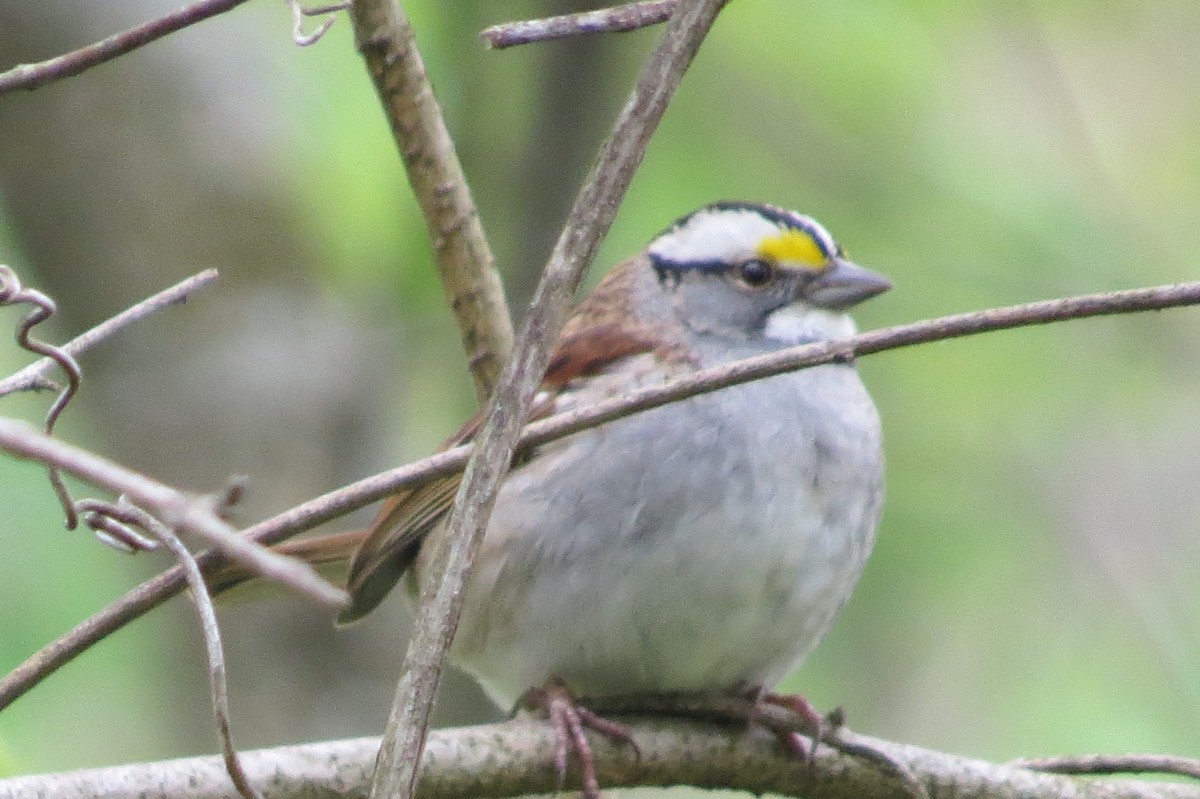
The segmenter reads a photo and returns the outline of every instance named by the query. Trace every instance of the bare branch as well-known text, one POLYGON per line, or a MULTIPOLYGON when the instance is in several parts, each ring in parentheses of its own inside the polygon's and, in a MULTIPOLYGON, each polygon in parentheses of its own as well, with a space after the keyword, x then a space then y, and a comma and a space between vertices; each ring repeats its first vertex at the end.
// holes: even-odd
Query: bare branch
POLYGON ((98 525, 103 520, 115 521, 125 528, 141 528, 170 550, 183 570, 200 623, 209 673, 210 696, 219 739, 221 743, 226 772, 244 799, 262 799, 252 785, 232 739, 225 660, 215 610, 206 583, 193 555, 173 532, 152 515, 130 503, 124 495, 115 504, 90 500, 80 502, 80 510, 89 516, 89 524, 98 525))
POLYGON ((343 607, 347 600, 345 592, 327 583, 309 565, 281 556, 243 537, 214 513, 212 500, 201 497, 189 496, 107 459, 38 432, 21 422, 0 418, 0 448, 19 458, 39 461, 116 494, 128 494, 135 504, 149 511, 169 527, 199 536, 208 544, 250 569, 331 607, 343 607))
POLYGON ((123 32, 49 60, 35 63, 18 65, 0 74, 0 95, 19 89, 31 90, 51 82, 76 75, 90 68, 118 57, 174 32, 230 10, 247 0, 201 0, 162 17, 149 21, 123 32))
MULTIPOLYGON (((869 762, 822 747, 810 765, 786 756, 772 736, 749 733, 742 728, 694 720, 633 718, 629 721, 641 758, 600 738, 593 743, 600 779, 606 788, 686 785, 821 799, 859 799, 900 795, 895 779, 869 762)), ((431 731, 422 768, 420 799, 459 799, 557 793, 559 788, 553 763, 554 735, 546 721, 524 718, 497 724, 431 731)), ((1120 779, 1083 779, 994 764, 854 734, 855 740, 906 764, 929 794, 944 799, 1006 799, 1013 797, 1096 799, 1200 799, 1200 787, 1190 784, 1120 779)), ((108 799, 225 799, 231 789, 219 757, 204 757, 0 780, 0 794, 9 799, 104 797, 108 799)), ((362 797, 368 788, 380 738, 363 738, 276 748, 242 753, 250 779, 267 787, 269 797, 307 796, 362 797)), ((565 789, 578 790, 578 773, 572 773, 565 789)))
POLYGON ((645 0, 615 7, 540 19, 498 24, 482 31, 480 35, 491 48, 498 49, 538 42, 549 41, 578 35, 613 32, 626 32, 665 22, 674 10, 678 0, 645 0))
POLYGON ((429 573, 434 579, 426 584, 385 733, 371 792, 372 799, 409 799, 415 795, 422 749, 446 658, 458 622, 467 581, 501 482, 510 464, 529 407, 549 359, 549 353, 565 321, 574 293, 611 223, 655 128, 725 0, 699 0, 679 7, 650 58, 577 197, 566 224, 544 270, 511 359, 507 362, 476 440, 475 449, 458 490, 448 524, 448 545, 435 554, 429 573))
MULTIPOLYGON (((140 302, 89 330, 57 349, 71 357, 77 357, 85 351, 120 330, 167 307, 185 302, 191 295, 214 282, 218 276, 217 270, 206 270, 182 281, 140 302)), ((46 357, 28 366, 11 376, 0 381, 0 397, 18 391, 40 388, 44 386, 44 376, 56 365, 53 359, 46 357)))
POLYGON ((513 333, 501 282, 471 192, 418 50, 409 21, 396 0, 358 0, 352 10, 357 44, 375 85, 434 247, 439 276, 460 330, 462 343, 481 404, 489 396, 512 346, 513 333))
POLYGON ((1014 766, 1053 773, 1079 775, 1084 774, 1118 774, 1147 773, 1168 774, 1200 780, 1200 761, 1190 758, 1157 754, 1125 754, 1121 755, 1088 755, 1019 759, 1008 764, 1014 766))
MULTIPOLYGON (((1092 316, 1157 310, 1200 303, 1200 282, 1187 283, 1072 297, 953 315, 866 332, 842 341, 798 346, 749 360, 712 368, 660 386, 648 388, 578 411, 561 414, 526 426, 517 446, 535 446, 643 410, 723 387, 790 371, 902 347, 1011 328, 1051 323, 1092 316)), ((366 478, 308 501, 244 530, 245 539, 265 544, 275 543, 358 509, 401 490, 462 470, 472 450, 468 444, 366 478)), ((184 586, 181 570, 173 569, 152 578, 27 659, 0 681, 0 711, 94 643, 178 594, 184 586)), ((220 559, 212 552, 199 556, 201 567, 214 566, 220 559)))

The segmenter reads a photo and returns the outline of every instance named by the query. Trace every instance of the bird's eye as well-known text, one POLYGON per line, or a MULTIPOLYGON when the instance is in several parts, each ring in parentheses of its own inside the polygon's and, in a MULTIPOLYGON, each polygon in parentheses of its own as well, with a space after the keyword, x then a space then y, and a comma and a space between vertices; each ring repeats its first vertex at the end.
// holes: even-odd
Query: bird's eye
POLYGON ((760 259, 753 259, 740 264, 738 268, 738 275, 742 282, 750 287, 757 288, 764 286, 770 282, 775 277, 775 268, 769 263, 760 259))

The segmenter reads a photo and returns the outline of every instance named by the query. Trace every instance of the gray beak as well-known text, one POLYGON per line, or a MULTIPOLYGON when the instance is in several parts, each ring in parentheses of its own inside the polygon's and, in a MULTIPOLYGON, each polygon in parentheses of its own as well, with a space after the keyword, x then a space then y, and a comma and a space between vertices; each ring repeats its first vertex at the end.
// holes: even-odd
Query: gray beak
POLYGON ((808 302, 819 307, 831 310, 845 310, 892 288, 892 282, 882 275, 843 259, 835 258, 832 263, 807 284, 802 293, 808 302))

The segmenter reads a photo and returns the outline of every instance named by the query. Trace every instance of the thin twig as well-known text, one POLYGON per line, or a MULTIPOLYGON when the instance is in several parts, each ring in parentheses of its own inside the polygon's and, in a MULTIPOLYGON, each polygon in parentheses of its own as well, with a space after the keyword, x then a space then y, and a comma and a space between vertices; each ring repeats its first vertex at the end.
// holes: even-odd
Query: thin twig
POLYGON ((552 17, 499 24, 485 29, 480 34, 490 48, 497 49, 588 34, 631 31, 665 22, 674 10, 679 0, 644 0, 615 7, 552 17))
POLYGON ((57 468, 91 484, 118 494, 128 494, 135 504, 147 510, 169 527, 198 536, 211 546, 255 572, 285 585, 330 607, 339 608, 347 603, 346 592, 324 581, 309 565, 277 554, 241 536, 238 531, 216 516, 211 499, 187 495, 105 458, 34 430, 22 422, 0 418, 0 448, 19 458, 34 460, 57 468))
POLYGON ((1168 774, 1200 780, 1200 759, 1158 754, 1125 754, 1121 755, 1084 755, 1038 758, 1027 758, 1011 761, 1009 765, 1045 772, 1079 775, 1146 773, 1168 774))
POLYGON ((327 33, 336 20, 335 13, 349 9, 351 5, 350 1, 317 7, 307 8, 298 0, 286 0, 293 17, 293 42, 299 46, 306 47, 316 43, 327 33), (312 33, 304 33, 304 22, 306 17, 327 16, 312 33))
POLYGON ((446 547, 435 555, 419 609, 381 747, 371 793, 372 799, 410 799, 415 795, 421 755, 438 687, 462 606, 466 584, 498 490, 509 465, 536 389, 548 363, 550 351, 566 319, 574 293, 611 223, 655 128, 725 0, 699 0, 679 7, 646 65, 583 185, 544 270, 513 353, 501 375, 449 515, 446 547))
MULTIPOLYGON (((76 502, 76 510, 83 515, 83 523, 93 530, 96 536, 116 549, 133 554, 138 552, 153 550, 159 548, 159 542, 139 531, 135 526, 118 520, 117 515, 107 511, 116 506, 108 502, 89 498, 76 502)), ((118 506, 124 497, 118 499, 118 506)))
MULTIPOLYGON (((745 361, 707 369, 658 387, 648 388, 581 410, 557 415, 527 426, 520 439, 519 448, 534 446, 640 411, 723 387, 851 357, 1004 329, 1066 321, 1075 318, 1163 309, 1200 303, 1200 282, 1194 282, 1072 297, 947 316, 865 332, 839 342, 803 345, 745 361)), ((344 515, 403 489, 409 489, 463 469, 472 448, 468 444, 368 477, 295 506, 244 531, 246 539, 264 544, 275 543, 344 515)), ((184 585, 181 570, 173 569, 152 578, 45 647, 0 680, 0 710, 101 639, 178 594, 184 585)), ((217 563, 220 559, 211 551, 198 557, 203 568, 217 563)))
MULTIPOLYGON (((126 327, 172 305, 184 303, 191 295, 214 282, 218 276, 217 270, 210 269, 192 276, 136 304, 94 327, 57 349, 70 357, 77 357, 91 347, 126 327)), ((46 357, 24 368, 11 376, 0 381, 0 397, 15 392, 43 387, 45 375, 57 365, 51 358, 46 357)))
POLYGON ((114 503, 87 500, 80 503, 80 511, 88 515, 90 524, 97 524, 103 519, 115 521, 126 527, 136 527, 145 531, 170 550, 183 570, 198 617, 205 646, 209 677, 210 695, 218 736, 221 743, 225 768, 235 787, 244 799, 263 799, 251 783, 232 739, 225 659, 215 610, 206 583, 193 555, 173 532, 152 515, 130 503, 123 495, 114 503))
POLYGON ((97 42, 48 60, 30 64, 20 64, 0 74, 0 95, 19 89, 31 90, 51 82, 76 75, 90 68, 118 57, 174 32, 230 10, 247 0, 202 0, 178 10, 97 42))
MULTIPOLYGON (((686 785, 704 789, 735 790, 753 795, 802 796, 812 799, 861 799, 900 796, 894 780, 869 764, 823 747, 811 763, 798 763, 768 735, 748 734, 744 727, 692 719, 625 718, 641 757, 635 758, 628 747, 613 746, 598 738, 593 746, 601 782, 610 789, 686 785)), ((552 758, 555 734, 548 723, 528 717, 502 723, 432 731, 422 768, 421 799, 459 799, 560 793, 552 758)), ((1128 779, 1082 779, 996 764, 865 736, 855 737, 908 766, 928 792, 939 799, 1059 799, 1200 799, 1200 788, 1194 784, 1128 779)), ((5 779, 0 781, 0 794, 7 799, 78 796, 135 799, 152 796, 168 799, 225 799, 230 789, 220 758, 210 756, 5 779)), ((251 779, 279 796, 362 797, 367 790, 380 738, 362 738, 282 747, 242 753, 251 779)), ((567 791, 579 788, 578 772, 569 773, 567 791)))
MULTIPOLYGON (((54 301, 38 290, 23 288, 14 270, 7 266, 0 264, 0 305, 21 304, 32 306, 32 310, 23 318, 17 329, 16 338, 18 345, 29 352, 46 357, 61 368, 68 378, 67 386, 61 389, 45 418, 43 429, 47 435, 52 435, 58 418, 79 389, 82 378, 80 367, 73 357, 59 348, 31 337, 32 328, 51 317, 57 310, 54 301)), ((73 499, 58 470, 51 464, 48 469, 48 478, 63 510, 67 529, 74 530, 78 521, 73 499)))
POLYGON ((417 46, 411 25, 396 0, 358 0, 352 10, 356 41, 383 107, 434 248, 439 277, 458 326, 463 347, 480 404, 489 396, 512 347, 513 333, 502 286, 470 189, 417 46))

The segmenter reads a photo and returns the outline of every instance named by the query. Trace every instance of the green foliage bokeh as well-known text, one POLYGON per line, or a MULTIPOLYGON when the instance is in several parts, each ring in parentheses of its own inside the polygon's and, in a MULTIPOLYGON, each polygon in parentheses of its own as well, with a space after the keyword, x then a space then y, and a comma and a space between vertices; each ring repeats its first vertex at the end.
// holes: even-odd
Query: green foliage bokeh
MULTIPOLYGON (((1200 712, 1200 503, 1200 425, 1200 315, 1185 310, 1018 331, 883 354, 860 364, 886 422, 889 495, 877 550, 857 594, 829 638, 786 687, 806 692, 820 708, 845 704, 852 725, 867 732, 990 758, 1069 751, 1146 750, 1200 756, 1193 720, 1200 712)), ((755 198, 801 209, 824 221, 857 260, 892 276, 897 288, 857 313, 862 328, 1054 296, 1192 279, 1200 246, 1200 8, 1189 2, 1019 4, 884 2, 864 4, 743 0, 729 5, 657 134, 592 275, 634 251, 674 218, 713 198, 755 198)), ((266 117, 273 144, 259 166, 262 179, 287 199, 290 225, 269 235, 289 237, 320 266, 301 276, 348 313, 402 329, 411 379, 390 399, 392 460, 423 454, 454 428, 473 404, 420 219, 345 20, 312 49, 292 48, 281 9, 250 4, 221 22, 255 31, 254 81, 220 87, 266 117)), ((506 277, 538 265, 517 226, 520 149, 546 120, 532 109, 545 54, 484 51, 474 36, 480 25, 544 11, 541 5, 414 2, 407 3, 506 277)), ((155 660, 183 631, 149 619, 58 675, 0 716, 0 773, 173 755, 168 729, 177 676, 156 671, 155 660), (132 745, 104 736, 106 720, 131 715, 132 745), (65 751, 51 742, 68 717, 81 728, 65 751)), ((116 595, 133 577, 109 567, 117 559, 55 529, 55 508, 39 469, 0 458, 3 491, 0 672, 116 595)), ((613 75, 627 79, 656 36, 642 31, 610 46, 613 75)), ((623 90, 606 85, 593 101, 611 116, 623 90)), ((41 406, 24 397, 3 411, 36 419, 41 406)), ((83 442, 104 439, 81 419, 71 431, 83 442)), ((214 34, 202 26, 185 34, 193 42, 214 34)), ((598 141, 602 130, 562 131, 598 141)), ((292 281, 299 277, 275 272, 262 281, 292 281)), ((15 353, 0 353, 7 368, 20 365, 15 353)), ((20 266, 15 246, 0 259, 20 266)), ((169 41, 153 57, 173 58, 169 41)), ((148 277, 142 294, 163 285, 148 277)))

